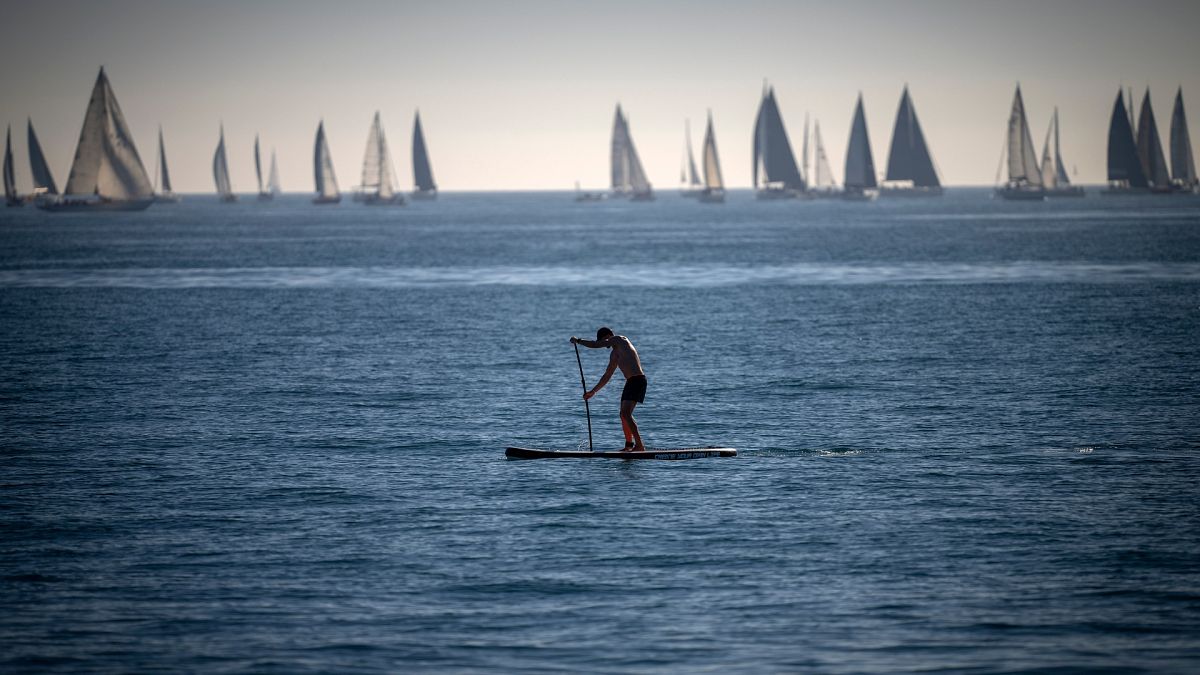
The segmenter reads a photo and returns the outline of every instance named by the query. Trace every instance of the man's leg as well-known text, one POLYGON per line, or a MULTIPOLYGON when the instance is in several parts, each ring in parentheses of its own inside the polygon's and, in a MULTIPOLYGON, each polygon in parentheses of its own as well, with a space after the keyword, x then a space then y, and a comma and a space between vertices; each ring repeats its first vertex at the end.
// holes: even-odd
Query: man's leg
POLYGON ((623 433, 625 437, 625 444, 623 450, 630 450, 634 444, 633 437, 626 419, 625 411, 625 401, 620 402, 622 406, 620 416, 623 433))
POLYGON ((623 425, 626 430, 627 439, 631 437, 634 443, 633 451, 643 451, 645 450, 636 421, 633 416, 633 411, 638 402, 630 400, 622 400, 621 405, 621 417, 623 425))

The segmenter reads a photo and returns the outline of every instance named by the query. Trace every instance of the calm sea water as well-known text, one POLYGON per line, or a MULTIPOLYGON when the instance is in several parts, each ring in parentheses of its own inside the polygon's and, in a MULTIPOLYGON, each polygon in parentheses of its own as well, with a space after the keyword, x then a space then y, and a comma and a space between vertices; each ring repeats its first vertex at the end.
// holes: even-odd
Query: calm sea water
MULTIPOLYGON (((0 218, 0 671, 275 672, 517 671, 690 672, 1130 671, 1196 672, 1200 656, 1200 198, 1086 199, 1037 204, 996 203, 983 191, 959 190, 935 201, 760 203, 739 192, 724 206, 704 206, 665 193, 656 204, 574 204, 566 194, 452 194, 399 209, 312 206, 301 196, 226 206, 205 195, 131 215, 56 215, 8 208, 0 218), (680 462, 505 461, 504 446, 587 447, 575 355, 567 339, 605 324, 630 337, 641 352, 651 386, 637 417, 651 446, 717 444, 738 447, 741 457, 680 462)), ((592 403, 598 445, 621 445, 616 385, 592 403)), ((590 383, 602 372, 607 352, 583 353, 590 383)))

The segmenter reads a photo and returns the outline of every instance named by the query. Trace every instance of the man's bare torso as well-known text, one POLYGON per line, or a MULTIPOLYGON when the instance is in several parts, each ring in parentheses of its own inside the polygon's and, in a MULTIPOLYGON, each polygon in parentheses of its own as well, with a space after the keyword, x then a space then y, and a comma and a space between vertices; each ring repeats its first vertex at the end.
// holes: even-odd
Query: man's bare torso
POLYGON ((629 340, 624 336, 613 336, 607 340, 612 350, 610 358, 622 372, 626 379, 644 374, 637 351, 629 340))

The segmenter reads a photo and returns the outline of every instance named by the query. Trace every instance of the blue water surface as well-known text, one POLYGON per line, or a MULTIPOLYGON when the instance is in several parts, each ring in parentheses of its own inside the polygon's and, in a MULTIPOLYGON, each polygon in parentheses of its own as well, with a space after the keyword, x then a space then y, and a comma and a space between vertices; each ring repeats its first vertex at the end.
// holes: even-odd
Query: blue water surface
MULTIPOLYGON (((225 206, 202 194, 133 214, 48 214, 28 208, 0 212, 0 670, 8 672, 920 672, 1197 672, 1200 655, 1200 198, 1089 198, 1035 204, 994 202, 984 190, 953 190, 940 200, 758 202, 742 191, 718 207, 663 194, 656 203, 574 203, 566 193, 448 194, 403 208, 315 207, 300 195, 225 206), (505 461, 505 446, 587 448, 587 429, 571 335, 590 335, 603 323, 630 337, 640 350, 651 388, 637 415, 650 446, 724 445, 739 448, 739 458, 671 462, 505 461)), ((597 446, 621 446, 616 385, 591 404, 597 446)), ((607 352, 584 351, 589 383, 603 371, 607 352)))

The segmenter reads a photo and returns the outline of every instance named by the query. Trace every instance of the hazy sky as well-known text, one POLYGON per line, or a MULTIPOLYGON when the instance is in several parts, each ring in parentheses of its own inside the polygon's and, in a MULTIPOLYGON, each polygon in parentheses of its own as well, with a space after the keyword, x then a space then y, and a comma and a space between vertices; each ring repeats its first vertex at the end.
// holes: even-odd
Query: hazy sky
POLYGON ((211 161, 220 122, 224 122, 235 191, 253 191, 252 142, 257 131, 266 149, 277 148, 284 191, 312 191, 312 145, 317 123, 323 117, 342 190, 357 184, 371 116, 379 109, 403 186, 409 187, 412 114, 419 106, 436 178, 442 189, 570 189, 577 178, 587 187, 607 187, 612 108, 621 102, 647 173, 657 189, 677 188, 685 118, 690 118, 698 154, 706 111, 711 108, 726 181, 732 188, 750 185, 752 125, 764 78, 773 83, 797 155, 806 111, 819 120, 833 169, 840 182, 854 98, 863 92, 876 167, 883 170, 900 89, 907 81, 940 172, 948 185, 994 183, 1014 84, 1020 80, 1039 151, 1054 105, 1060 106, 1063 154, 1081 182, 1104 182, 1108 114, 1118 85, 1132 86, 1137 99, 1150 86, 1160 132, 1166 135, 1176 88, 1182 85, 1192 119, 1192 139, 1200 139, 1200 2, 1057 1, 721 2, 508 2, 481 0, 418 2, 196 1, 6 2, 0 40, 0 121, 13 124, 19 185, 30 184, 23 122, 31 115, 60 187, 66 180, 90 90, 100 65, 104 64, 151 175, 157 125, 162 124, 176 190, 212 192, 211 161))

